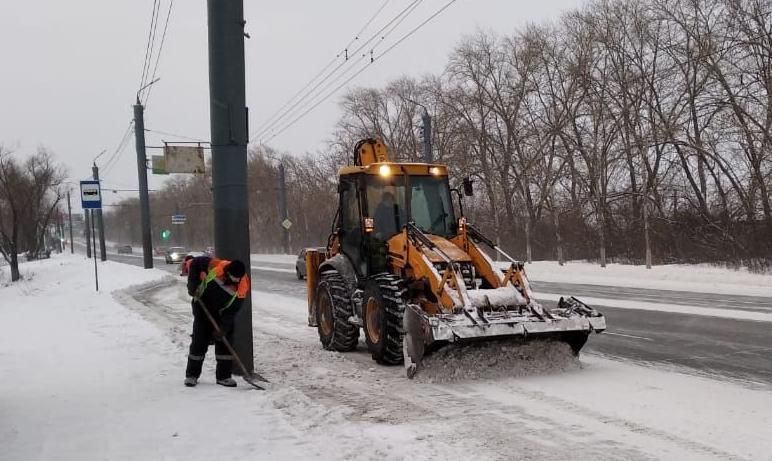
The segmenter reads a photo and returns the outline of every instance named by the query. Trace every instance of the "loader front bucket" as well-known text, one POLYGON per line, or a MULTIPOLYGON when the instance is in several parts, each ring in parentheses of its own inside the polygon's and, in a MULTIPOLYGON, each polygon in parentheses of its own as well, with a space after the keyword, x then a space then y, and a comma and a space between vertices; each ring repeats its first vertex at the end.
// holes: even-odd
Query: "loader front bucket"
POLYGON ((450 314, 430 315, 414 304, 408 304, 405 310, 404 321, 404 354, 407 376, 412 379, 422 368, 421 364, 426 353, 445 344, 454 344, 459 345, 489 341, 509 341, 519 344, 524 344, 536 340, 549 340, 567 343, 576 356, 585 343, 589 334, 593 332, 602 332, 606 328, 604 316, 575 298, 563 298, 555 309, 548 311, 543 310, 540 305, 534 303, 514 309, 485 312, 479 309, 450 314))

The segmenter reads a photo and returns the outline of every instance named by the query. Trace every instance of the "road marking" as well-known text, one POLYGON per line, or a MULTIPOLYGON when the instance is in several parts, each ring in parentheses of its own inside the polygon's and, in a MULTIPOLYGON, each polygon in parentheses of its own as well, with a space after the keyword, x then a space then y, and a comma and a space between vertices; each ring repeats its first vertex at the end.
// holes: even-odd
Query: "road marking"
POLYGON ((632 338, 645 340, 649 341, 653 341, 653 339, 651 338, 632 335, 617 333, 606 331, 602 334, 619 336, 632 338))
MULTIPOLYGON (((749 354, 760 355, 759 352, 767 352, 772 350, 772 347, 752 347, 743 349, 726 353, 706 355, 707 356, 701 356, 697 355, 685 357, 684 360, 701 360, 723 358, 728 357, 734 355, 749 354)), ((672 361, 677 359, 668 359, 672 361)))
MULTIPOLYGON (((614 299, 610 299, 587 297, 580 297, 582 302, 597 308, 602 312, 602 306, 613 308, 654 311, 661 312, 722 318, 732 320, 745 320, 765 322, 772 322, 772 312, 762 312, 728 308, 718 308, 677 304, 660 303, 614 299)), ((540 300, 558 301, 563 295, 552 293, 544 293, 536 292, 535 297, 540 300)))

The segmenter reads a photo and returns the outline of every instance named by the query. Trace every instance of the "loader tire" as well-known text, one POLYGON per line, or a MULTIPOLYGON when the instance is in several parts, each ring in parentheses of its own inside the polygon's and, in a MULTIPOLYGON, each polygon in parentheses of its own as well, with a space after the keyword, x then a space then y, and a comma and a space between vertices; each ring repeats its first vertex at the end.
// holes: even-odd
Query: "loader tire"
POLYGON ((321 275, 315 298, 317 324, 320 341, 325 349, 345 352, 355 350, 359 337, 359 326, 349 323, 349 319, 353 314, 353 309, 345 282, 338 272, 334 270, 328 270, 321 275))
POLYGON ((366 342, 374 360, 380 364, 395 365, 403 363, 403 345, 404 337, 403 320, 405 309, 405 302, 404 298, 406 291, 404 283, 399 277, 386 273, 374 275, 366 285, 363 298, 363 322, 366 342))

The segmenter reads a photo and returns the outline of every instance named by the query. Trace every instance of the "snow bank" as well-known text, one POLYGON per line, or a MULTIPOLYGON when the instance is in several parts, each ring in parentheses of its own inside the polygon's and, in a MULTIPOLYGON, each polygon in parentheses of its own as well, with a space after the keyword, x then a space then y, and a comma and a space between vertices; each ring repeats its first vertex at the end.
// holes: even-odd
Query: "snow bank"
POLYGON ((270 263, 279 264, 294 265, 297 259, 297 255, 275 254, 252 254, 251 259, 253 264, 258 263, 270 263))
MULTIPOLYGON (((537 261, 525 266, 530 281, 575 284, 583 284, 663 290, 685 291, 734 295, 764 296, 772 297, 772 274, 759 274, 751 273, 744 269, 735 270, 716 267, 704 264, 692 265, 669 265, 653 266, 650 270, 642 266, 615 264, 609 264, 603 269, 599 265, 586 262, 573 261, 560 266, 554 261, 537 261)), ((295 255, 268 254, 251 254, 253 268, 263 270, 283 272, 294 272, 295 255), (277 266, 267 266, 273 263, 277 266)), ((506 267, 507 263, 499 262, 502 267, 506 267)))
MULTIPOLYGON (((764 322, 772 322, 772 312, 762 312, 734 309, 715 308, 709 307, 684 305, 680 304, 640 301, 621 299, 612 299, 581 296, 581 301, 602 311, 603 306, 625 309, 629 309, 675 313, 713 317, 737 320, 746 320, 764 322)), ((542 293, 537 291, 533 295, 540 301, 557 301, 565 295, 550 293, 542 293)))
POLYGON ((772 297, 772 274, 755 274, 744 270, 733 270, 704 265, 671 265, 653 266, 651 270, 641 266, 614 264, 608 264, 606 268, 602 268, 598 265, 585 262, 569 262, 562 266, 553 261, 537 261, 526 265, 526 271, 530 280, 537 281, 655 289, 739 295, 767 296, 772 297))

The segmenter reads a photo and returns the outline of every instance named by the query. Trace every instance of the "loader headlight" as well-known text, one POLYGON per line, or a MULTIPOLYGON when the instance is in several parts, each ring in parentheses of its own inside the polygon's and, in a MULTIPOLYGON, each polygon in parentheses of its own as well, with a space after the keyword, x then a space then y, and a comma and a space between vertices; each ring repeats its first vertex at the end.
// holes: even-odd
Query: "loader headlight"
POLYGON ((391 175, 391 168, 387 165, 381 165, 379 168, 379 175, 385 177, 387 177, 391 175))
POLYGON ((434 166, 436 167, 431 167, 429 168, 429 172, 430 174, 435 176, 439 176, 442 172, 441 168, 434 166))

